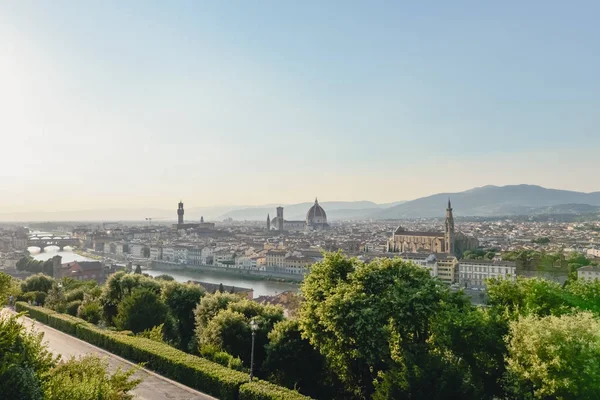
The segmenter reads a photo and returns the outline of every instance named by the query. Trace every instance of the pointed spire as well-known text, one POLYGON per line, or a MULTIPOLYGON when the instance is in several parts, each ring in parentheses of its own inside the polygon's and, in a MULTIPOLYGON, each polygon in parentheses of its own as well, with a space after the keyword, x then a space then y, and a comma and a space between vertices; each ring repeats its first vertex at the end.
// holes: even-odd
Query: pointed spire
POLYGON ((448 200, 448 207, 446 208, 451 209, 451 202, 449 197, 448 200))

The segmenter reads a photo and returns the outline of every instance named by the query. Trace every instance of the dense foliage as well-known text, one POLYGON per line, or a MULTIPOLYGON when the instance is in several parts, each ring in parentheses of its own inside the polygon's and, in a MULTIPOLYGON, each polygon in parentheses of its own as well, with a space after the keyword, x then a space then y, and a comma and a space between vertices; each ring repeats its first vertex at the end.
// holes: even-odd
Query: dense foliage
MULTIPOLYGON (((65 362, 59 362, 59 359, 52 356, 43 343, 43 335, 26 331, 19 321, 17 315, 1 315, 0 320, 0 393, 3 399, 20 400, 87 400, 91 399, 104 400, 127 400, 133 398, 129 393, 139 382, 130 378, 134 371, 119 371, 109 375, 107 363, 96 357, 87 357, 80 359, 71 359, 65 362)), ((51 311, 40 310, 39 315, 46 312, 58 316, 51 311)))
MULTIPOLYGON (((167 344, 146 338, 126 335, 102 329, 79 319, 63 314, 59 314, 45 308, 30 306, 22 302, 17 304, 17 310, 26 311, 33 317, 42 321, 52 321, 51 326, 68 333, 75 335, 79 338, 135 362, 143 362, 148 367, 172 379, 224 400, 239 398, 240 387, 249 380, 246 373, 239 372, 204 359, 178 350, 167 344)), ((259 391, 265 399, 271 400, 280 399, 295 399, 299 398, 295 392, 280 387, 273 389, 272 385, 262 382, 257 384, 266 388, 259 391), (269 392, 274 395, 269 398, 269 392)))
POLYGON ((23 256, 16 264, 16 269, 19 271, 25 271, 35 273, 42 273, 49 276, 53 276, 53 260, 49 259, 45 261, 36 260, 29 256, 23 256))

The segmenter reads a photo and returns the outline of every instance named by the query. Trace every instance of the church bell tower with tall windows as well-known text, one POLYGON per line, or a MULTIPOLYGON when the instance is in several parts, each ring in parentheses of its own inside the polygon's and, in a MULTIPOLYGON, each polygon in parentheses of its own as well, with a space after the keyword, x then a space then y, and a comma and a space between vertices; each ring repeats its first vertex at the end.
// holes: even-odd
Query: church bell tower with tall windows
POLYGON ((446 210, 445 229, 445 252, 451 254, 455 254, 455 233, 454 222, 451 204, 450 199, 448 199, 448 205, 446 210))

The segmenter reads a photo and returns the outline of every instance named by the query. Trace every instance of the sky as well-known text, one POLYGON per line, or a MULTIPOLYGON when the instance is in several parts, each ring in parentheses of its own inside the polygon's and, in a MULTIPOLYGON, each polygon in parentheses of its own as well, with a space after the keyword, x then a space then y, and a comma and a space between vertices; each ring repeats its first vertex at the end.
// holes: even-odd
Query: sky
POLYGON ((599 1, 422 1, 136 1, 0 0, 0 209, 3 213, 104 208, 171 207, 181 198, 190 206, 311 202, 317 195, 321 201, 364 200, 387 202, 412 199, 440 192, 456 192, 479 186, 525 183, 587 192, 600 190, 600 80, 599 1))

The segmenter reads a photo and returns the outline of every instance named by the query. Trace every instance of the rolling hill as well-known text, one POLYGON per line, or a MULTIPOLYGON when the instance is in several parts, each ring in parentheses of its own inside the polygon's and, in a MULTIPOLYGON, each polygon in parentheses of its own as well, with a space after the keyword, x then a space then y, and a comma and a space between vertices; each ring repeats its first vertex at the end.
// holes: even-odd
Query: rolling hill
POLYGON ((526 214, 532 212, 538 213, 545 208, 550 213, 569 209, 568 205, 578 205, 578 207, 570 207, 571 210, 576 209, 580 210, 586 206, 600 206, 600 192, 586 193, 565 190, 549 189, 533 185, 524 185, 494 186, 490 185, 456 193, 442 193, 409 201, 405 203, 373 212, 370 217, 379 219, 413 218, 420 217, 441 217, 445 215, 445 210, 448 199, 452 200, 455 216, 497 216, 526 214))

